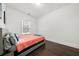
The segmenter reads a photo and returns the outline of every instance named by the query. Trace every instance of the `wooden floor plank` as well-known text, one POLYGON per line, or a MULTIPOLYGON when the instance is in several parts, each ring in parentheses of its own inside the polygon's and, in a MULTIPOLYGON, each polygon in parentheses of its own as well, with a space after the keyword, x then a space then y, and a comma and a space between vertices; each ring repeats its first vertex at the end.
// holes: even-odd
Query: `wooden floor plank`
POLYGON ((67 46, 56 43, 55 42, 45 41, 45 45, 42 46, 29 54, 27 55, 30 56, 79 56, 79 49, 74 48, 67 46))

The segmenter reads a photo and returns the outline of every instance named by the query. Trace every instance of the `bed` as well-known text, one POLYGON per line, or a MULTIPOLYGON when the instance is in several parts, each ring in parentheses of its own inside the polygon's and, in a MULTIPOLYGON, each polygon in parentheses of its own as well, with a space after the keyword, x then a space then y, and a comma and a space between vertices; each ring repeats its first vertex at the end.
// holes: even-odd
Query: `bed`
POLYGON ((32 34, 28 35, 22 35, 24 34, 18 36, 18 38, 19 40, 16 45, 16 52, 15 50, 14 55, 25 56, 23 55, 28 55, 28 54, 36 49, 41 46, 45 44, 44 39, 46 39, 42 36, 40 36, 32 34))
MULTIPOLYGON (((4 39, 5 38, 5 35, 9 35, 10 32, 8 30, 5 29, 2 31, 2 28, 1 28, 0 33, 2 34, 0 36, 1 39, 0 39, 0 45, 1 47, 0 47, 0 55, 4 55, 10 52, 14 52, 15 57, 16 55, 22 55, 23 57, 24 55, 28 55, 30 52, 34 51, 36 49, 41 46, 45 44, 44 40, 45 41, 45 38, 43 36, 40 35, 37 35, 37 34, 28 34, 28 35, 27 34, 20 34, 20 35, 16 36, 15 35, 12 35, 13 37, 17 37, 18 38, 18 42, 17 43, 11 46, 11 48, 9 49, 9 51, 8 50, 7 51, 4 48, 5 47, 5 44, 6 46, 11 45, 10 42, 5 42, 9 44, 6 44, 4 42, 7 39, 4 39)), ((12 33, 11 34, 12 34, 12 33)), ((13 33, 14 34, 14 33, 13 33)), ((7 38, 8 39, 8 38, 7 38)), ((13 39, 12 40, 13 40, 13 39)))

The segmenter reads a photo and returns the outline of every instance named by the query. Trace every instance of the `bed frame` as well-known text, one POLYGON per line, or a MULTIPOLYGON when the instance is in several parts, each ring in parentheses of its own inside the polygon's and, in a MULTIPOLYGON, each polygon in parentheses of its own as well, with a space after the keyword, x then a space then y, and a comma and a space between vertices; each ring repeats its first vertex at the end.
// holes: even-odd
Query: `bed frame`
POLYGON ((45 45, 45 41, 43 40, 44 41, 38 42, 38 43, 31 46, 25 49, 20 52, 15 51, 14 54, 14 56, 26 56, 27 55, 33 51, 38 48, 40 48, 40 46, 45 45))

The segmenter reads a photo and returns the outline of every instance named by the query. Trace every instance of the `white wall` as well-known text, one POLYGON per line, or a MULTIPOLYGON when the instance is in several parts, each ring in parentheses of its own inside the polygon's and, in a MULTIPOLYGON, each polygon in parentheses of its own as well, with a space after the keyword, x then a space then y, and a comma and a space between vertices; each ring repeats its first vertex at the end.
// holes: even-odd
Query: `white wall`
POLYGON ((11 8, 7 6, 6 11, 6 28, 9 29, 10 32, 17 33, 21 33, 22 31, 22 21, 23 19, 25 23, 26 21, 26 23, 30 21, 32 23, 31 32, 32 33, 36 33, 37 32, 36 29, 37 29, 36 26, 37 28, 36 23, 36 19, 32 18, 33 17, 26 15, 28 14, 23 13, 16 9, 12 8, 11 8))
POLYGON ((71 4, 71 5, 61 8, 48 14, 40 19, 39 20, 38 25, 39 23, 39 33, 45 36, 47 40, 53 41, 61 44, 67 45, 72 47, 79 48, 79 4, 71 4))
POLYGON ((2 11, 0 6, 0 17, 2 17, 2 11))
POLYGON ((6 7, 4 3, 0 3, 0 18, 1 16, 0 23, 0 28, 5 28, 4 19, 4 13, 3 12, 5 11, 5 7, 6 7))

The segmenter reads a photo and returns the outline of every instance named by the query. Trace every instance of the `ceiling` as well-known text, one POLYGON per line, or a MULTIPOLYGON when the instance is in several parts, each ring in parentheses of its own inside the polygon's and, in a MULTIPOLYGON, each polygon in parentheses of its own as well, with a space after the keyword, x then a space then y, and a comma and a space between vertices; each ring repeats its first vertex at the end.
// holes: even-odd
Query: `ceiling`
POLYGON ((42 3, 39 5, 37 5, 33 3, 10 3, 6 4, 6 5, 12 8, 14 8, 27 14, 37 19, 41 18, 42 16, 46 15, 46 14, 56 10, 65 6, 69 5, 69 3, 42 3))

